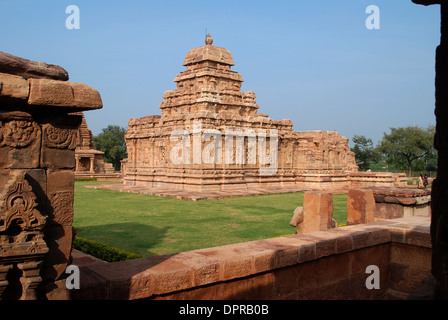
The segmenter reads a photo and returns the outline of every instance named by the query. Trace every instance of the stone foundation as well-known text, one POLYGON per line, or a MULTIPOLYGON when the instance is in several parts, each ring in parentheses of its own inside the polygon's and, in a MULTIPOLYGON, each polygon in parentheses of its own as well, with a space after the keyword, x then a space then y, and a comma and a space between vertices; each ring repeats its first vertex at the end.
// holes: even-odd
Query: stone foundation
POLYGON ((372 188, 376 204, 375 215, 376 219, 389 219, 419 215, 427 216, 431 216, 431 191, 424 189, 396 188, 372 188))

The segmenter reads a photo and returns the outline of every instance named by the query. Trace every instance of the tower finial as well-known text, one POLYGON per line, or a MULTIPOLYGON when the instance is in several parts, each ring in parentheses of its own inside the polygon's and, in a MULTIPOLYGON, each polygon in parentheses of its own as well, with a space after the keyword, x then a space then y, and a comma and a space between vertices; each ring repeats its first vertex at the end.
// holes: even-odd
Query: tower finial
POLYGON ((213 39, 211 37, 209 33, 208 33, 206 38, 205 41, 206 45, 212 45, 213 41, 213 39))

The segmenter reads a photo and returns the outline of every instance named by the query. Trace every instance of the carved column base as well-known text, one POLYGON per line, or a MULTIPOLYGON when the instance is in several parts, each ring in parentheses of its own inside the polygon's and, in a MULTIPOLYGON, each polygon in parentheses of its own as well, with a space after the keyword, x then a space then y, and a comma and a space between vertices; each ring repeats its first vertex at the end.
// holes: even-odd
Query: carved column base
POLYGON ((40 268, 43 261, 32 261, 30 262, 20 263, 16 266, 24 273, 20 279, 22 286, 22 295, 20 300, 37 300, 37 295, 36 291, 37 287, 42 281, 40 274, 40 268))
POLYGON ((2 299, 2 295, 8 285, 8 281, 6 278, 8 273, 11 268, 12 270, 13 265, 2 265, 4 266, 0 266, 0 300, 2 299))

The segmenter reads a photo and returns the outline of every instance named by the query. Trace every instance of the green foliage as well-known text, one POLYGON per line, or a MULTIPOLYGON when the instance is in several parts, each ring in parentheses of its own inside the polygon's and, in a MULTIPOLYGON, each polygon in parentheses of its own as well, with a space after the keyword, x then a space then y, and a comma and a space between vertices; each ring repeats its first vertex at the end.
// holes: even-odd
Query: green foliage
POLYGON ((115 125, 110 125, 107 127, 102 129, 101 133, 93 138, 93 142, 97 150, 103 151, 105 153, 103 157, 104 160, 113 164, 116 171, 120 170, 121 163, 119 162, 123 159, 127 157, 126 146, 124 136, 125 138, 126 129, 115 125))
POLYGON ((141 256, 131 253, 125 251, 120 249, 114 248, 102 243, 95 241, 76 236, 73 242, 73 248, 85 253, 89 254, 100 259, 104 261, 111 262, 121 261, 133 259, 142 257, 141 256))
POLYGON ((409 127, 395 128, 390 128, 391 132, 389 134, 385 133, 378 149, 386 158, 387 163, 391 164, 407 170, 410 177, 413 170, 421 170, 426 168, 428 161, 433 165, 436 158, 436 154, 433 146, 434 126, 430 126, 427 128, 422 128, 415 126, 407 126, 409 127))
POLYGON ((358 166, 360 170, 366 170, 370 169, 370 165, 374 162, 377 162, 379 159, 379 154, 375 148, 374 149, 373 143, 371 139, 361 135, 355 135, 353 138, 354 147, 350 150, 355 153, 355 158, 358 166))

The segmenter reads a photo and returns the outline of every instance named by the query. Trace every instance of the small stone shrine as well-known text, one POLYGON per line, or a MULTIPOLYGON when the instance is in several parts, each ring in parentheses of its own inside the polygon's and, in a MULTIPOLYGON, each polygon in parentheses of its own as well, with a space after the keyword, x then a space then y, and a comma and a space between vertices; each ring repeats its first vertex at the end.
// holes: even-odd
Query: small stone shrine
POLYGON ((82 121, 78 131, 77 142, 77 146, 75 150, 75 159, 76 163, 75 168, 75 174, 77 178, 92 177, 96 174, 110 174, 114 172, 113 164, 104 162, 103 158, 104 152, 97 150, 93 144, 92 139, 92 134, 89 129, 83 112, 77 113, 82 117, 82 121))

